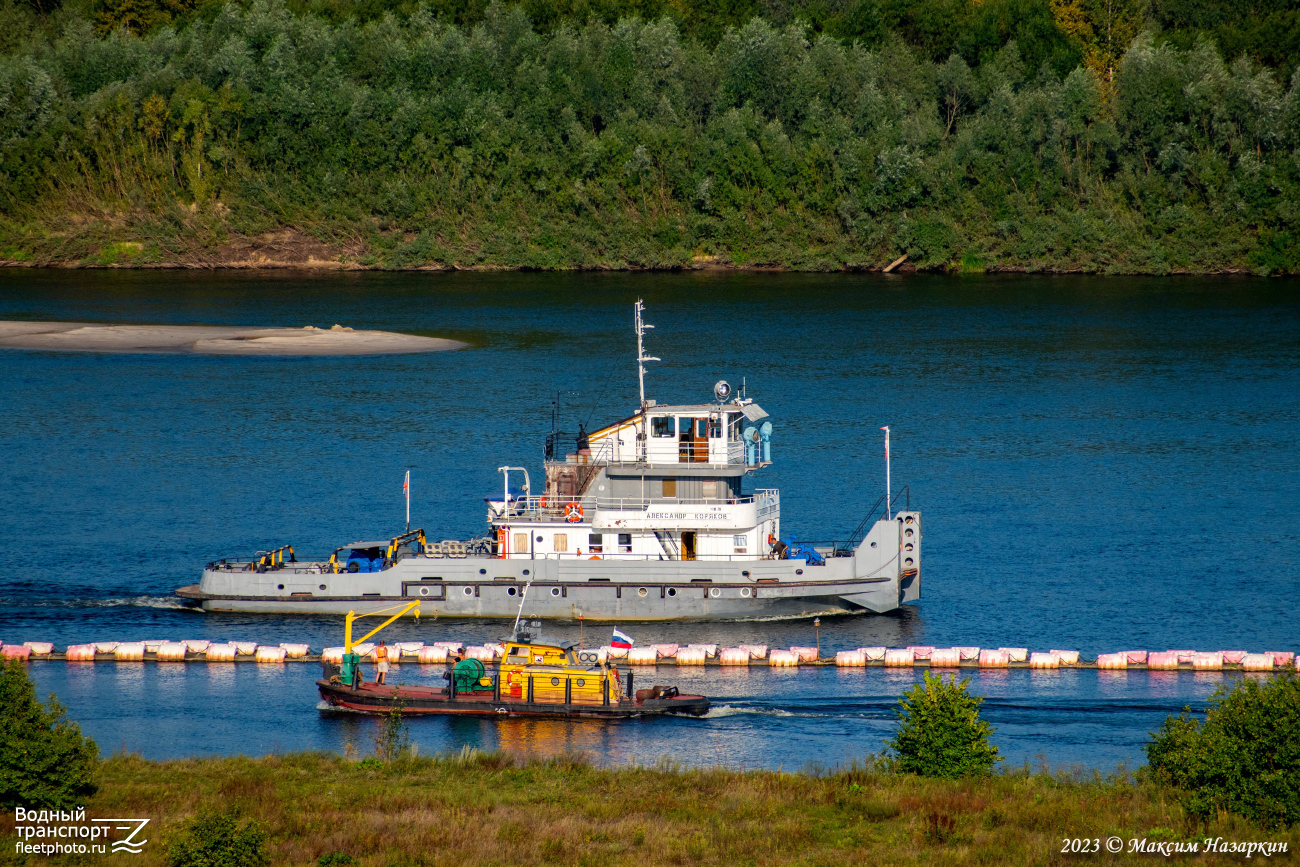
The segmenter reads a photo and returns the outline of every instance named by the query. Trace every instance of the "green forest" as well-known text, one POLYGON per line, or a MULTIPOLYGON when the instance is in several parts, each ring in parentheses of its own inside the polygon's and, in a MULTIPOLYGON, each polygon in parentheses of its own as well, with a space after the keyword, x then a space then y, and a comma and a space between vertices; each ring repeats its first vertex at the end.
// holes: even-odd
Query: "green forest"
POLYGON ((905 256, 907 268, 971 272, 1009 270, 1115 273, 1300 273, 1300 0, 697 0, 431 0, 0 0, 0 262, 84 266, 222 266, 309 257, 332 266, 396 268, 622 268, 777 267, 812 270, 879 269, 905 256))

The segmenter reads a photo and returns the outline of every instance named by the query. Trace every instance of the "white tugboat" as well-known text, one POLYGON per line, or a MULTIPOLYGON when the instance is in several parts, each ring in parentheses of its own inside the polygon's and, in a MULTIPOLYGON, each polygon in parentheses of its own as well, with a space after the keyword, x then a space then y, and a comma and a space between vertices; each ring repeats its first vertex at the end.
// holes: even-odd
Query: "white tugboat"
POLYGON ((528 617, 598 620, 729 620, 889 611, 920 597, 921 523, 919 511, 894 512, 888 492, 845 542, 802 544, 781 537, 780 497, 774 488, 745 489, 745 479, 771 464, 772 424, 764 410, 719 381, 709 404, 659 405, 644 394, 645 356, 643 306, 638 300, 635 315, 640 406, 632 415, 589 434, 579 431, 574 454, 554 455, 554 436, 547 441, 544 490, 535 493, 526 468, 503 466, 502 498, 487 498, 488 535, 467 541, 429 542, 421 529, 386 540, 353 542, 317 562, 298 562, 289 546, 245 560, 226 559, 206 565, 200 583, 175 591, 182 600, 210 611, 333 614, 381 609, 402 600, 421 599, 424 611, 443 617, 514 618, 526 592, 528 617), (511 480, 523 483, 519 493, 511 492, 511 480))

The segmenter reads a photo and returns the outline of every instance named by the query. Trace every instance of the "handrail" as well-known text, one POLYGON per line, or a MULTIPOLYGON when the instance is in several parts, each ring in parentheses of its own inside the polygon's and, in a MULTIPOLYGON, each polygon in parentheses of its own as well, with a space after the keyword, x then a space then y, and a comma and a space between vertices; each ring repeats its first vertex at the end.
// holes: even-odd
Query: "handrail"
MULTIPOLYGON (((886 496, 882 494, 868 511, 866 515, 859 524, 852 532, 846 544, 847 547, 852 548, 861 542, 864 537, 864 532, 884 503, 886 496)), ((905 486, 893 499, 890 503, 891 511, 900 497, 905 497, 906 508, 910 511, 910 486, 905 486)))
POLYGON ((257 559, 255 565, 270 568, 275 568, 284 564, 284 552, 287 550, 290 556, 290 562, 297 562, 295 553, 291 545, 286 544, 279 548, 268 551, 260 551, 256 552, 257 559))

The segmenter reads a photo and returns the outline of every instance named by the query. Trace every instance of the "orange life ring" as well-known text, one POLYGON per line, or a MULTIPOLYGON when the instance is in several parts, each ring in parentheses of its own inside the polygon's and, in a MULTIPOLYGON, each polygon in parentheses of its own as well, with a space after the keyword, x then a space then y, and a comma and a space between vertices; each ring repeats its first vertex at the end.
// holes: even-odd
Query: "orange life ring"
POLYGON ((583 509, 580 503, 575 501, 567 504, 564 509, 565 520, 570 523, 580 523, 583 519, 583 509))

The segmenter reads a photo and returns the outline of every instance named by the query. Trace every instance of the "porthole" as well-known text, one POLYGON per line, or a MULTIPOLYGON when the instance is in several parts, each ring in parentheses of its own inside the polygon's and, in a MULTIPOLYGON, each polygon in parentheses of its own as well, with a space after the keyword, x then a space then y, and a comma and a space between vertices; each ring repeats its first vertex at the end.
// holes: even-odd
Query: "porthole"
POLYGON ((907 516, 905 520, 905 524, 910 524, 914 523, 914 517, 912 516, 907 516))
POLYGON ((429 588, 423 586, 420 590, 420 596, 429 596, 429 588))
POLYGON ((516 587, 509 587, 507 592, 509 596, 515 596, 517 592, 516 587))
POLYGON ((638 589, 638 597, 646 597, 648 593, 647 588, 642 587, 638 589))
POLYGON ((557 587, 551 588, 550 592, 553 597, 558 597, 561 593, 561 589, 557 587))
POLYGON ((526 569, 523 570, 523 575, 527 576, 528 575, 530 574, 530 570, 526 569))
POLYGON ((870 547, 875 548, 877 547, 877 543, 876 542, 872 542, 870 546, 870 547))
POLYGON ((905 559, 905 565, 909 567, 914 565, 914 559, 909 557, 905 559))
POLYGON ((539 535, 536 537, 536 541, 540 543, 541 542, 543 542, 543 536, 539 535))
POLYGON ((479 570, 479 574, 484 575, 486 574, 486 569, 482 569, 482 568, 479 570))
POLYGON ((326 587, 326 585, 322 584, 318 586, 321 591, 328 589, 326 587))
POLYGON ((910 552, 914 550, 914 544, 909 542, 905 544, 904 549, 905 551, 910 552))
POLYGON ((914 530, 910 529, 906 529, 904 536, 910 538, 914 536, 914 530))
POLYGON ((676 588, 669 588, 667 591, 667 595, 670 597, 674 597, 678 594, 676 588))
POLYGON ((585 679, 579 678, 576 682, 577 687, 581 688, 585 686, 585 679))
POLYGON ((468 586, 463 588, 464 595, 469 596, 473 596, 473 588, 468 586))
POLYGON ((803 570, 801 569, 796 569, 795 574, 797 575, 801 575, 803 574, 803 570))
POLYGON ((560 682, 559 678, 554 676, 551 680, 551 684, 554 686, 558 686, 560 682))
POLYGON ((748 578, 750 575, 750 571, 746 570, 741 572, 742 576, 748 578))
POLYGON ((285 585, 281 584, 279 584, 278 586, 277 584, 277 589, 281 590, 285 590, 285 585))
POLYGON ((740 595, 744 598, 750 598, 752 594, 751 588, 746 587, 741 589, 740 595))
POLYGON ((710 589, 709 594, 712 598, 717 598, 721 596, 721 589, 716 587, 710 589))

